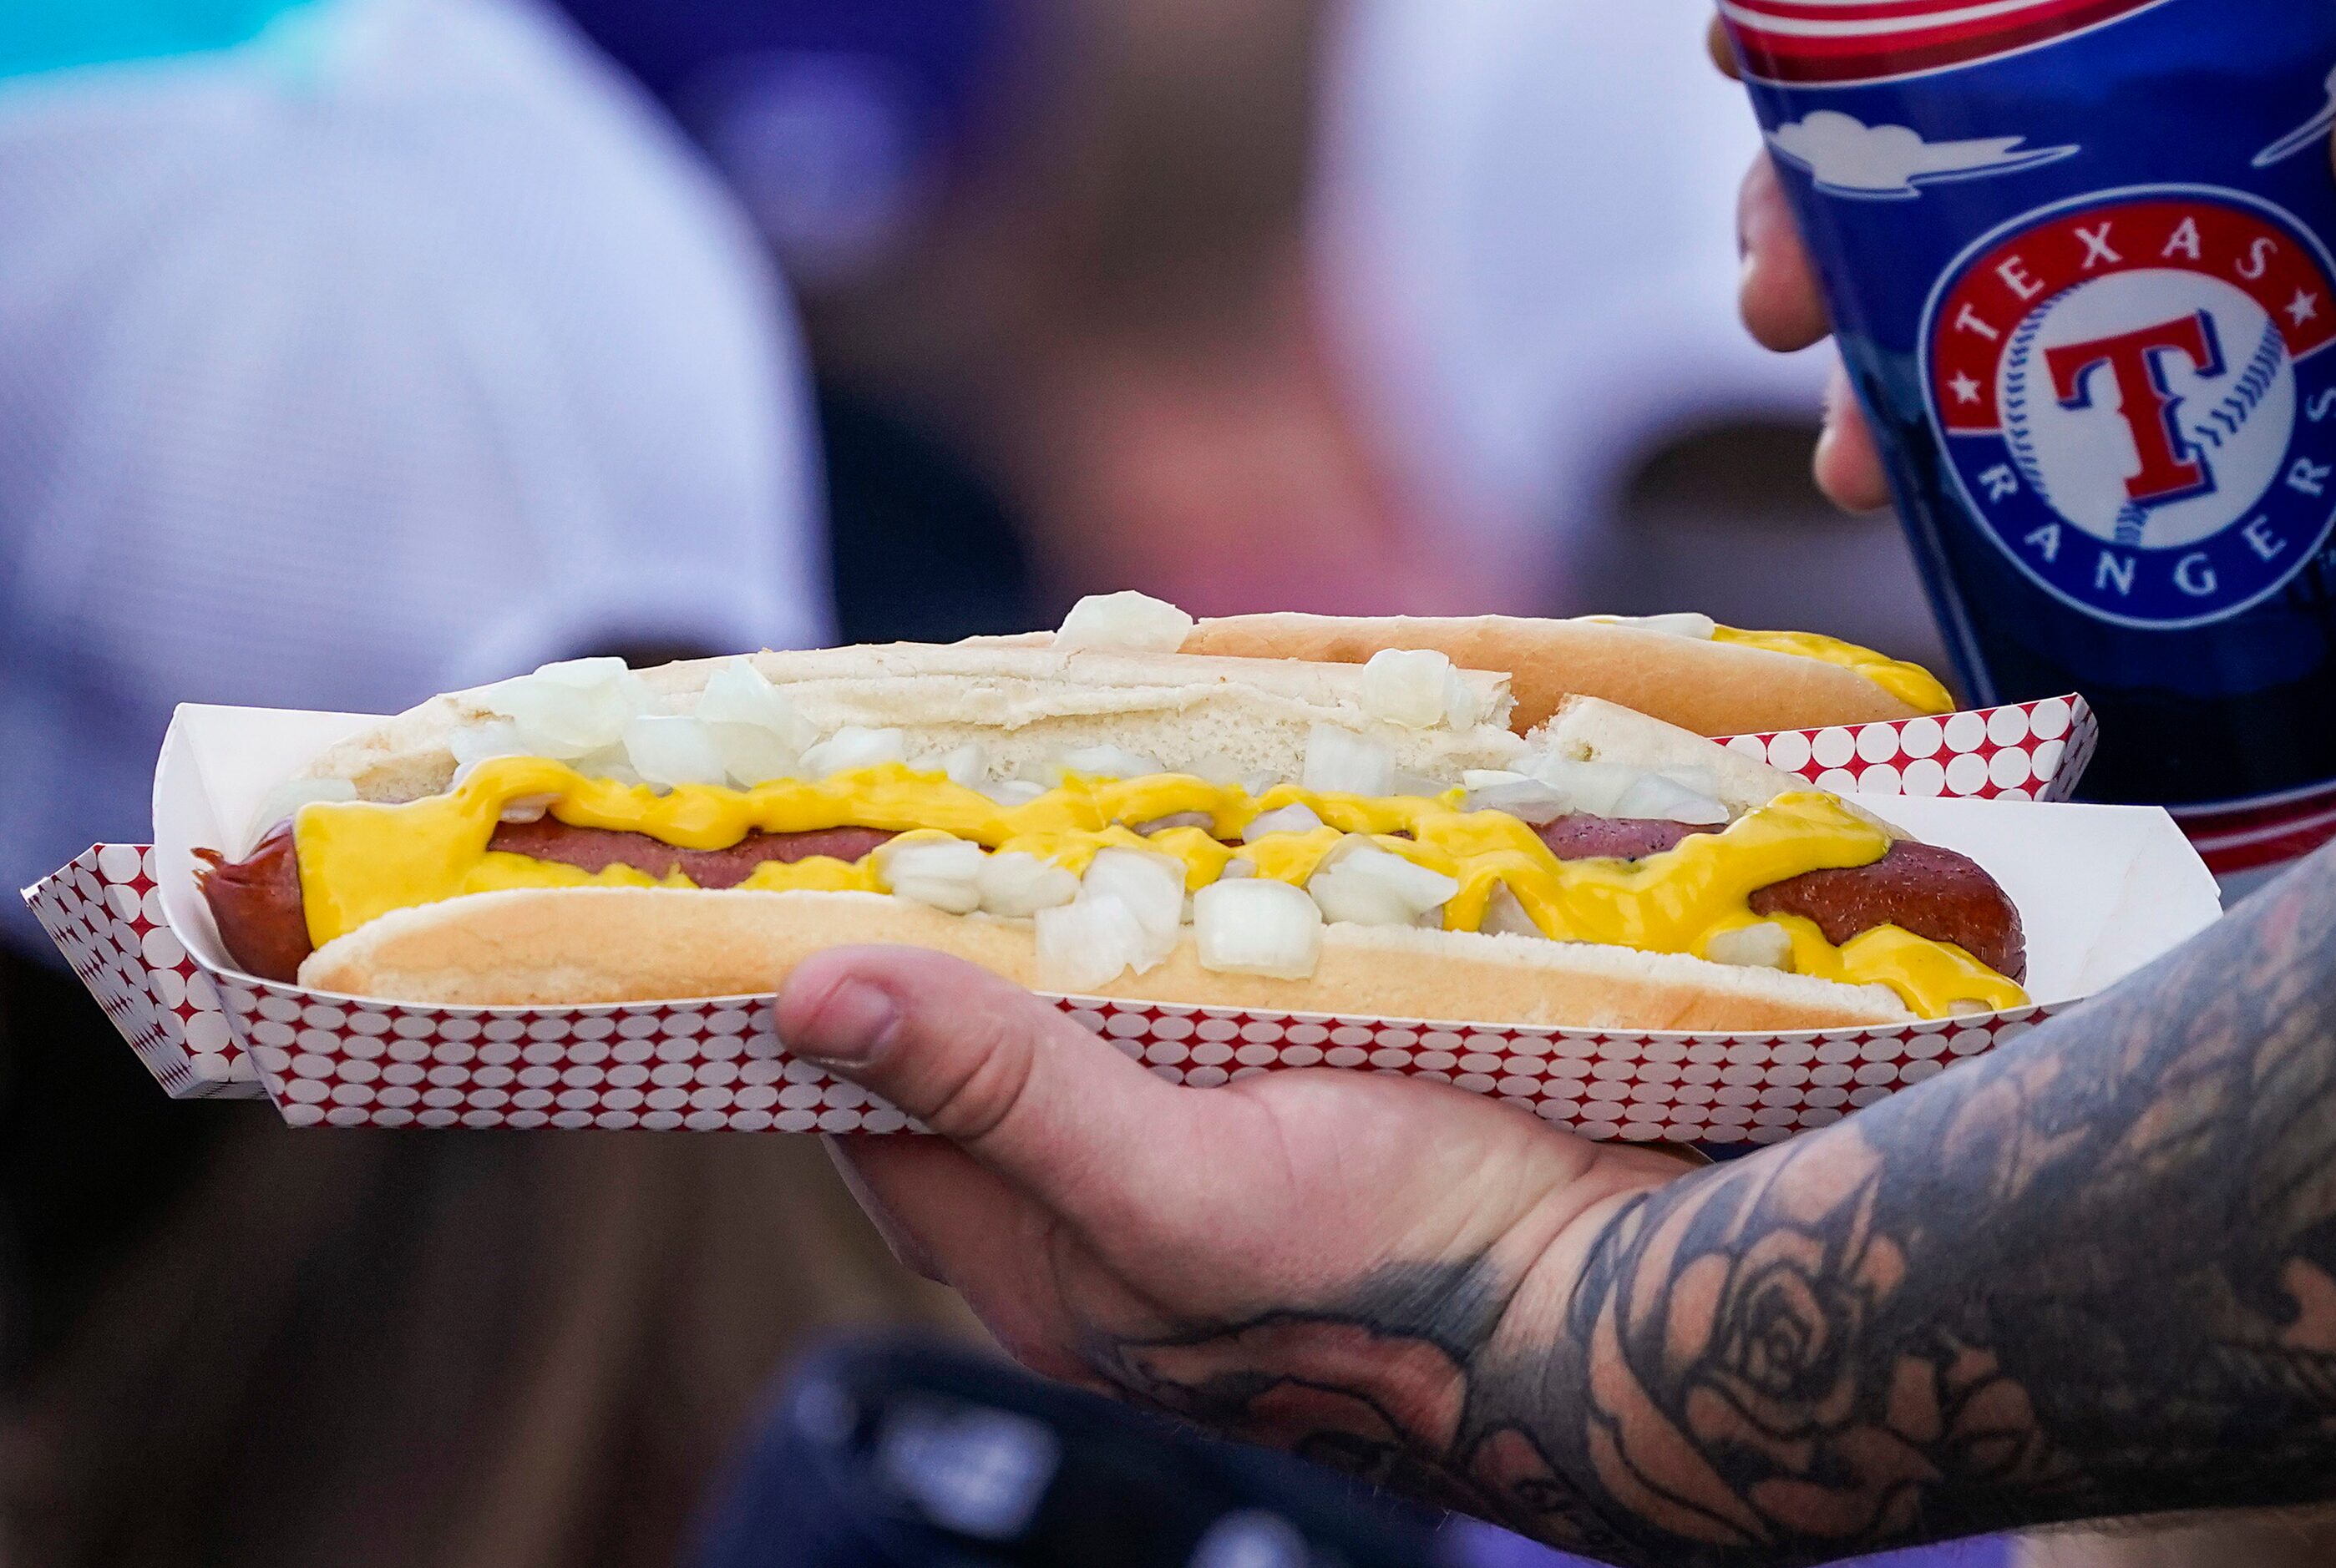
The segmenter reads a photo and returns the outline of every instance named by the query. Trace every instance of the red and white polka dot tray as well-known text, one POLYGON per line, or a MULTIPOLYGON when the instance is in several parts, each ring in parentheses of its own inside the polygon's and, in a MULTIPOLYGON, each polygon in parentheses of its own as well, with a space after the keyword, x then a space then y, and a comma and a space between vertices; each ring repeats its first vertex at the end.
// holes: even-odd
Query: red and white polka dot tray
POLYGON ((1728 748, 1785 771, 1802 775, 1829 792, 2051 801, 2069 799, 2097 745, 2098 731, 2084 699, 2071 695, 2020 704, 1883 723, 1732 737, 1728 748))
MULTIPOLYGON (((900 1111, 787 1054, 773 1031, 768 997, 560 1009, 426 1007, 339 997, 204 967, 165 922, 150 847, 99 845, 24 894, 41 924, 163 1089, 176 1098, 268 1096, 293 1126, 667 1128, 886 1133, 910 1126, 900 1111)), ((1061 997, 1070 1015, 1163 1078, 1203 1088, 1272 1069, 1327 1066, 1407 1074, 1497 1097, 1592 1137, 1721 1143, 1773 1141, 1832 1120, 2029 1030, 2049 1009, 1891 1029, 1737 1037, 1543 1029, 1208 1009, 1061 997)), ((2014 708, 1844 730, 1737 738, 1729 744, 1833 788, 2004 799, 2060 799, 2071 789, 2093 744, 2093 721, 2080 701, 2059 699, 2014 708)))
MULTIPOLYGON (((367 1002, 201 970, 157 917, 151 852, 141 846, 98 846, 32 891, 31 905, 72 964, 164 1088, 178 1097, 265 1091, 293 1126, 661 1128, 890 1132, 909 1125, 900 1112, 786 1054, 772 1029, 768 997, 569 1009, 449 1009, 367 1002)), ((1064 998, 1069 1015, 1166 1079, 1204 1088, 1275 1068, 1332 1066, 1409 1074, 1493 1095, 1593 1137, 1705 1142, 1769 1141, 1822 1125, 2020 1033, 2047 1013, 2041 1007, 1952 1024, 1776 1036, 1708 1037, 1497 1027, 1194 1008, 1064 998)))

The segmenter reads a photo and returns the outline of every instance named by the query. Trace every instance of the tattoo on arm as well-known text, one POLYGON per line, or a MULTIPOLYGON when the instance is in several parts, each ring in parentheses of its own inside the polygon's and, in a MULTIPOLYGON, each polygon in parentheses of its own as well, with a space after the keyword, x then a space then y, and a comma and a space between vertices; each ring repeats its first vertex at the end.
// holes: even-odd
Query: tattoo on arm
POLYGON ((2336 1498, 2336 852, 2323 855, 2143 979, 1824 1132, 1639 1195, 1608 1218, 1562 1286, 1503 1277, 1485 1261, 1396 1267, 1330 1306, 1309 1303, 1171 1339, 1097 1347, 1101 1370, 1133 1395, 1239 1436, 1290 1447, 1554 1543, 1621 1562, 1730 1564, 1812 1562, 1998 1528, 2207 1506, 2266 1505, 2336 1498))

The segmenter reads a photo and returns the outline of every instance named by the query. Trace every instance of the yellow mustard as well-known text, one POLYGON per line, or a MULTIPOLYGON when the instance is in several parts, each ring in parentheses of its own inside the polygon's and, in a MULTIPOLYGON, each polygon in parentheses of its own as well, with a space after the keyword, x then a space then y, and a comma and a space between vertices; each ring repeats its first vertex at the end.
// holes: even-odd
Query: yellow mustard
POLYGON ((1929 671, 1915 663, 1893 660, 1874 650, 1821 634, 1800 632, 1745 630, 1718 625, 1711 640, 1817 660, 1856 672, 1922 713, 1945 713, 1955 707, 1952 695, 1929 671))
MULTIPOLYGON (((1887 836, 1822 792, 1788 792, 1718 832, 1692 835, 1672 849, 1638 860, 1559 860, 1526 823, 1502 812, 1465 810, 1465 794, 1370 798, 1277 786, 1260 796, 1182 774, 1116 781, 1073 776, 1038 799, 1010 808, 936 774, 892 763, 818 780, 776 780, 745 790, 690 784, 665 792, 584 777, 556 760, 509 758, 483 761, 453 791, 404 804, 310 803, 296 818, 296 846, 309 934, 317 946, 388 912, 471 893, 524 887, 691 886, 677 874, 661 880, 621 865, 596 874, 488 847, 506 806, 535 799, 566 824, 644 834, 676 847, 715 850, 758 831, 784 834, 845 827, 953 835, 998 851, 1024 851, 1079 873, 1099 849, 1118 845, 1171 856, 1184 864, 1188 890, 1208 886, 1239 855, 1264 876, 1302 885, 1345 834, 1368 835, 1379 847, 1455 879, 1460 887, 1445 907, 1447 929, 1479 930, 1493 895, 1504 886, 1546 936, 1700 954, 1714 936, 1756 921, 1747 901, 1753 891, 1806 871, 1868 865, 1887 851, 1887 836), (1257 815, 1297 803, 1309 807, 1328 826, 1229 847, 1257 815), (1132 828, 1189 812, 1210 821, 1140 837, 1132 828)), ((2020 989, 1959 949, 1883 926, 1835 949, 1808 922, 1786 919, 1800 973, 1893 987, 1914 1011, 1936 1018, 1971 1000, 1995 1009, 2024 1003, 2020 989)), ((825 857, 760 866, 742 886, 752 890, 886 891, 873 855, 853 865, 825 857)))

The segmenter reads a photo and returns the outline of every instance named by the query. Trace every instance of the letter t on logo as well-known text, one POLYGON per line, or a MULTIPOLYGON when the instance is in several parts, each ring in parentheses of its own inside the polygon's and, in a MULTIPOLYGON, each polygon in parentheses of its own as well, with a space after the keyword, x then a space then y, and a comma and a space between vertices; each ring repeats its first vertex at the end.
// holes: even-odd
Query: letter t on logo
POLYGON ((2214 482, 2203 460, 2193 453, 2174 421, 2179 400, 2167 389, 2164 361, 2169 353, 2185 354, 2200 377, 2209 379, 2224 374, 2224 365, 2212 316, 2203 309, 2188 316, 2105 338, 2049 348, 2045 357, 2056 395, 2063 407, 2081 410, 2093 404, 2088 382, 2091 373, 2106 365, 2118 390, 2121 417, 2130 431, 2141 468, 2125 481, 2129 498, 2144 506, 2154 505, 2213 489, 2214 482))

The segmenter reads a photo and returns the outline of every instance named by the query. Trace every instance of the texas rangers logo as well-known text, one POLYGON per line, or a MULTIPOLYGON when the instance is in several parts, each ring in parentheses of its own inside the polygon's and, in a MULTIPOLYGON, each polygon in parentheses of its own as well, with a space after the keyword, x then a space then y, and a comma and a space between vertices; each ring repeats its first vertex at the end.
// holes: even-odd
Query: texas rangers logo
POLYGON ((1932 417, 1962 494, 1990 536, 2028 576, 2064 602, 2105 620, 2143 628, 2194 627, 2235 615, 2281 589, 2321 547, 2336 520, 2336 269, 2321 242, 2282 211, 2239 192, 2168 187, 2089 196, 2018 218, 1967 250, 1934 289, 1922 323, 1923 375, 1932 417))

